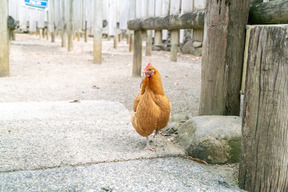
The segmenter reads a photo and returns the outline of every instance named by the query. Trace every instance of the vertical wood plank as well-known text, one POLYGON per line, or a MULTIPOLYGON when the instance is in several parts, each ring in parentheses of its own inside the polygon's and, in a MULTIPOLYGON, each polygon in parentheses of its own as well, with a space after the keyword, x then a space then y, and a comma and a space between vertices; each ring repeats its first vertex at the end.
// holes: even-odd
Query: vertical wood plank
POLYGON ((133 60, 133 67, 132 76, 135 77, 141 77, 142 59, 142 31, 138 30, 140 31, 134 31, 134 43, 133 60))
POLYGON ((268 26, 249 26, 250 34, 248 41, 247 62, 247 75, 243 111, 241 158, 239 173, 239 186, 248 191, 262 191, 273 192, 275 191, 284 192, 288 191, 288 118, 287 114, 288 110, 288 61, 288 48, 287 43, 288 29, 288 25, 272 25, 268 26))
POLYGON ((94 25, 93 23, 94 29, 94 36, 93 47, 94 63, 97 64, 101 64, 102 62, 102 10, 103 6, 102 4, 102 0, 95 0, 94 7, 94 25))
POLYGON ((6 0, 2 1, 0 1, 0 24, 1 22, 0 29, 0 71, 0 77, 10 76, 9 75, 9 33, 7 24, 8 16, 8 1, 6 0))
POLYGON ((68 14, 69 12, 68 16, 69 14, 68 25, 68 51, 72 51, 73 47, 73 35, 74 31, 73 26, 73 8, 74 0, 70 0, 68 1, 69 5, 68 8, 69 6, 68 14))

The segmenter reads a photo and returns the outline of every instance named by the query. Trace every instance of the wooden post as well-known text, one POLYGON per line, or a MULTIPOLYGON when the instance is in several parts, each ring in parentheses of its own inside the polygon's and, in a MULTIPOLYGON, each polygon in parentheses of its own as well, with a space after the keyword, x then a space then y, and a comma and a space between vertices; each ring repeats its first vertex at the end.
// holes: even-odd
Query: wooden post
POLYGON ((141 77, 142 59, 142 31, 138 30, 140 31, 134 31, 134 43, 133 60, 133 67, 132 76, 135 77, 141 77))
MULTIPOLYGON (((157 46, 161 46, 162 44, 162 31, 160 30, 155 30, 154 44, 157 46)), ((157 0, 155 2, 155 16, 160 17, 158 16, 162 16, 162 2, 163 4, 162 0, 161 1, 157 0)))
POLYGON ((0 77, 10 76, 9 75, 9 38, 8 19, 8 1, 6 0, 2 1, 0 1, 0 24, 1 22, 0 29, 0 71, 0 77))
POLYGON ((114 43, 113 48, 117 49, 118 41, 118 37, 117 30, 116 28, 116 32, 113 39, 114 39, 114 43))
POLYGON ((152 54, 152 30, 147 30, 146 44, 146 48, 145 55, 147 56, 151 56, 152 54))
POLYGON ((202 67, 200 104, 199 115, 234 115, 238 116, 240 112, 240 92, 242 68, 244 53, 245 29, 248 20, 249 6, 249 0, 235 1, 222 1, 208 0, 208 8, 205 17, 205 33, 203 46, 202 67))
POLYGON ((56 29, 55 24, 55 0, 52 0, 52 10, 51 11, 52 15, 52 19, 51 23, 53 24, 53 31, 51 33, 51 42, 55 42, 55 27, 56 29))
MULTIPOLYGON (((145 55, 147 56, 151 56, 152 54, 152 30, 147 30, 146 35, 147 36, 146 41, 146 48, 145 55)), ((146 6, 147 12, 147 16, 150 17, 154 17, 155 13, 154 15, 155 9, 155 1, 153 0, 147 0, 147 8, 146 6)))
POLYGON ((42 30, 42 38, 45 39, 45 27, 43 27, 42 30))
POLYGON ((249 35, 248 44, 249 49, 247 59, 247 75, 243 111, 242 140, 241 159, 239 177, 239 186, 247 191, 288 192, 288 114, 288 82, 288 49, 287 45, 288 25, 272 25, 270 26, 249 26, 248 31, 249 35))
POLYGON ((94 36, 93 47, 94 63, 99 64, 103 63, 102 62, 102 10, 103 4, 102 0, 96 0, 94 4, 94 36))
POLYGON ((119 42, 121 42, 123 37, 122 30, 119 35, 119 42))
POLYGON ((161 30, 156 30, 155 33, 155 43, 153 43, 157 46, 161 46, 162 44, 162 34, 161 30))
MULTIPOLYGON (((170 59, 172 61, 177 61, 177 56, 179 40, 179 28, 171 31, 171 40, 170 59)), ((180 1, 178 0, 170 0, 170 14, 179 14, 180 5, 180 1)))
POLYGON ((75 34, 77 34, 77 40, 79 43, 80 39, 80 32, 79 31, 75 34))
POLYGON ((130 32, 128 32, 127 37, 127 43, 129 46, 130 42, 130 36, 131 36, 130 32))
POLYGON ((72 51, 73 47, 73 1, 75 0, 69 0, 69 13, 68 28, 68 51, 72 51))
POLYGON ((85 40, 84 40, 87 44, 88 40, 88 34, 87 23, 87 19, 85 22, 85 40))
POLYGON ((12 30, 11 33, 12 37, 12 41, 15 41, 16 39, 16 37, 15 30, 12 30))
POLYGON ((49 40, 49 31, 47 26, 46 31, 46 40, 49 40))
POLYGON ((179 30, 172 30, 171 33, 171 44, 170 55, 170 59, 171 61, 175 61, 176 63, 177 59, 178 48, 179 38, 179 30))
POLYGON ((66 1, 62 0, 62 24, 61 39, 61 45, 62 47, 66 47, 66 28, 65 15, 66 6, 65 8, 65 2, 66 1))
POLYGON ((250 8, 249 19, 249 23, 252 24, 272 24, 287 23, 288 21, 288 1, 286 0, 282 0, 274 1, 270 1, 266 3, 257 3, 253 4, 250 8))
POLYGON ((131 34, 130 37, 129 52, 132 52, 134 49, 134 34, 131 34))

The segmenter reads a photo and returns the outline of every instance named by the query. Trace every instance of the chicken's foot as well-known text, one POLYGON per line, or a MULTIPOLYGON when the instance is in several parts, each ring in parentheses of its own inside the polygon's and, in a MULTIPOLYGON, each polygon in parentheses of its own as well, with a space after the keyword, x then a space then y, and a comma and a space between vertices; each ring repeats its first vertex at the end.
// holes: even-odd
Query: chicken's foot
POLYGON ((154 151, 154 147, 150 146, 149 141, 149 137, 146 137, 146 148, 145 146, 144 150, 149 150, 154 151))

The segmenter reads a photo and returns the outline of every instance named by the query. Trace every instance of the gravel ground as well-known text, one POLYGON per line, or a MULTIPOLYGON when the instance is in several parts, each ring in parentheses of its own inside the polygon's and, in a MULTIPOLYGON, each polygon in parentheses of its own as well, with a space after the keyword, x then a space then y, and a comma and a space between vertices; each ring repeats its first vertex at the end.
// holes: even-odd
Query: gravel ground
POLYGON ((164 158, 145 160, 134 160, 122 162, 103 163, 91 165, 72 167, 65 167, 43 170, 16 172, 0 174, 0 191, 62 191, 85 191, 89 192, 112 191, 138 191, 144 192, 155 191, 198 192, 202 191, 211 192, 234 192, 239 191, 229 184, 235 185, 232 175, 220 175, 226 170, 222 167, 208 167, 201 164, 195 163, 179 157, 173 157, 171 158, 164 158))
MULTIPOLYGON (((100 65, 92 64, 92 52, 93 42, 90 38, 88 43, 74 41, 74 50, 70 52, 60 46, 60 38, 56 38, 56 43, 52 43, 44 39, 39 39, 38 37, 25 34, 17 35, 17 40, 11 43, 10 60, 10 70, 11 78, 0 78, 0 102, 58 101, 67 100, 106 100, 117 101, 124 104, 130 110, 132 110, 132 105, 138 90, 140 88, 141 78, 132 78, 132 72, 133 54, 129 52, 127 43, 123 41, 118 44, 118 49, 113 49, 113 41, 103 40, 103 63, 100 65)), ((200 91, 201 68, 200 57, 195 57, 191 55, 179 55, 178 62, 170 62, 169 52, 153 52, 152 56, 143 56, 143 68, 149 61, 160 71, 165 91, 171 102, 172 106, 172 114, 179 113, 184 113, 190 115, 197 115, 199 103, 200 91)), ((145 46, 142 52, 145 53, 145 46)))
MULTIPOLYGON (((155 153, 141 150, 145 143, 145 139, 136 134, 129 121, 132 104, 140 86, 141 78, 132 78, 132 53, 128 52, 128 45, 124 41, 118 44, 118 49, 113 49, 113 41, 103 40, 103 61, 102 65, 92 64, 92 39, 87 43, 74 41, 74 51, 68 52, 66 48, 60 47, 60 38, 56 37, 56 43, 52 43, 44 39, 26 34, 19 34, 16 41, 11 43, 10 60, 10 77, 0 78, 0 118, 0 142, 1 146, 0 177, 0 191, 151 191, 239 191, 234 173, 238 166, 216 166, 198 164, 185 158, 182 153, 169 149, 177 148, 177 144, 166 146, 160 145, 161 149, 155 153), (78 103, 68 103, 74 100, 80 100, 79 105, 88 105, 83 109, 93 109, 85 111, 78 110, 78 103), (63 108, 62 115, 53 114, 53 110, 60 111, 56 106, 63 108), (40 110, 41 106, 45 106, 51 116, 40 110), (93 118, 93 111, 97 117, 103 121, 97 123, 93 118), (114 115, 107 119, 108 109, 114 115), (91 134, 94 125, 98 128, 91 134), (158 155, 161 151, 165 152, 164 156, 158 155), (121 128, 126 129, 127 135, 121 128), (87 111, 92 113, 87 115, 87 111)), ((186 114, 191 117, 197 115, 199 103, 201 78, 201 58, 188 55, 179 54, 178 62, 169 62, 169 52, 154 52, 150 57, 143 56, 143 68, 149 61, 160 71, 165 91, 172 104, 172 114, 186 114)))

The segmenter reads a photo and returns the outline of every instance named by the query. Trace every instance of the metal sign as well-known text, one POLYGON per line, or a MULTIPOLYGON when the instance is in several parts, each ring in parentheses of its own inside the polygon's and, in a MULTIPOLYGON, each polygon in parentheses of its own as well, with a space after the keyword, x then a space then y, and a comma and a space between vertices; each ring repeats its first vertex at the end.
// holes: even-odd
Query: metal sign
POLYGON ((48 0, 25 0, 25 5, 31 7, 43 9, 47 8, 48 4, 48 0))

